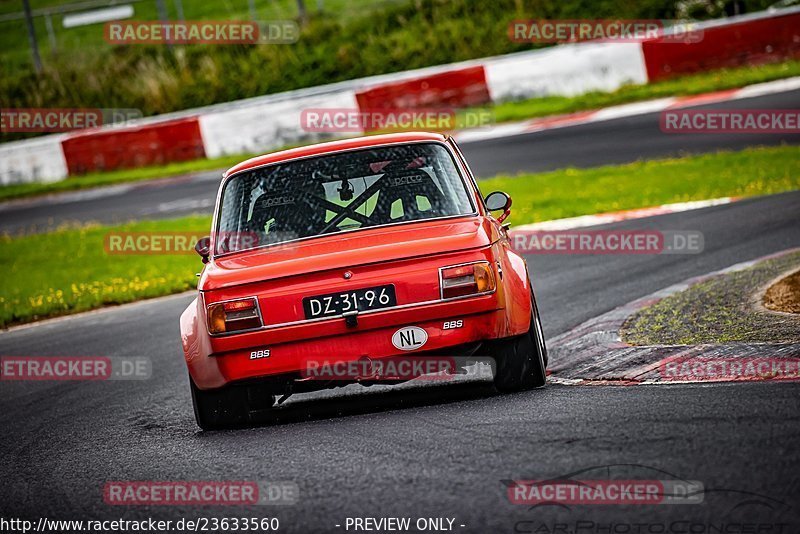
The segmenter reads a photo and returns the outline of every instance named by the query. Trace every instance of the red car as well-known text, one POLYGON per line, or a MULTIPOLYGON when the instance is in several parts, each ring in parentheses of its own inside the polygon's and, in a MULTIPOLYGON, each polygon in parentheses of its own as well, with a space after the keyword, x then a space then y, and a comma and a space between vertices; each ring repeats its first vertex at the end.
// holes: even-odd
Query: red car
POLYGON ((291 149, 250 159, 226 171, 218 192, 211 237, 200 240, 196 248, 206 264, 198 283, 199 295, 180 316, 181 334, 197 423, 204 429, 247 423, 253 414, 273 409, 278 396, 342 385, 342 380, 307 380, 304 374, 310 358, 335 358, 346 362, 405 357, 490 355, 495 361, 494 386, 501 392, 544 386, 547 352, 526 261, 511 249, 505 221, 512 201, 505 193, 495 192, 483 198, 465 159, 452 138, 433 133, 408 133, 366 137, 291 149))

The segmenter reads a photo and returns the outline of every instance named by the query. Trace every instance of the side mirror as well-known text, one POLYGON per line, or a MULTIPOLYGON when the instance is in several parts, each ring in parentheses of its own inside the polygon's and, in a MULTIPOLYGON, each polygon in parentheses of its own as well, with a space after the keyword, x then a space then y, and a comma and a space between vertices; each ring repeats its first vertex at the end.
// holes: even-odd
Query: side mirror
POLYGON ((501 210, 504 212, 497 219, 501 224, 510 214, 510 208, 512 204, 512 200, 510 196, 503 192, 496 191, 489 194, 485 199, 485 204, 488 211, 492 212, 501 210))
POLYGON ((194 248, 198 255, 200 255, 203 263, 208 263, 210 254, 210 237, 206 236, 198 240, 194 248))

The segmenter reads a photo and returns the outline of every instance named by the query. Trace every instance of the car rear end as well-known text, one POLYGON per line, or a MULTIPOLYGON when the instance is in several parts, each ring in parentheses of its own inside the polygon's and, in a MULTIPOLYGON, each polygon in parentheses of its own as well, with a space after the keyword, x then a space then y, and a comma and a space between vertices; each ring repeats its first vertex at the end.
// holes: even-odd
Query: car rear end
POLYGON ((510 334, 514 327, 503 312, 506 297, 501 277, 506 256, 499 250, 502 234, 496 221, 484 212, 479 193, 459 154, 443 138, 423 133, 417 141, 380 144, 330 152, 236 170, 222 183, 215 216, 211 259, 201 276, 192 332, 184 341, 190 373, 199 389, 216 388, 228 383, 301 374, 311 360, 372 360, 407 354, 471 351, 483 340, 510 334))
POLYGON ((458 221, 434 222, 401 230, 366 230, 370 235, 300 244, 271 252, 270 263, 249 265, 244 257, 219 261, 205 273, 197 313, 206 322, 209 353, 188 363, 198 387, 217 387, 228 383, 263 378, 293 380, 302 379, 311 364, 371 360, 407 355, 428 354, 465 356, 476 350, 481 341, 503 337, 508 327, 504 310, 504 288, 498 283, 499 275, 488 223, 479 224, 481 217, 475 216, 458 221), (406 326, 421 329, 420 335, 395 335, 406 326))

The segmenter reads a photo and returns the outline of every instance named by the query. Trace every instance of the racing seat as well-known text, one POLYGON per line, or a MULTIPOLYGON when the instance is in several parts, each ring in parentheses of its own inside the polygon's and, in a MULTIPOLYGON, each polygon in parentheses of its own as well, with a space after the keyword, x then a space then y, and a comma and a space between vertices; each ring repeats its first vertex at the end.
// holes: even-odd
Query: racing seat
POLYGON ((280 192, 270 191, 263 194, 256 199, 248 226, 252 231, 256 232, 265 244, 280 242, 316 235, 324 225, 325 215, 325 210, 307 197, 314 194, 324 198, 324 187, 319 183, 310 187, 302 188, 280 188, 280 192))
POLYGON ((375 208, 370 217, 379 224, 395 222, 417 220, 421 218, 435 217, 444 213, 446 207, 444 196, 428 173, 420 169, 408 169, 388 173, 381 178, 382 182, 375 208), (399 200, 402 204, 402 215, 392 218, 392 207, 399 200), (421 207, 420 199, 426 200, 429 207, 421 207))

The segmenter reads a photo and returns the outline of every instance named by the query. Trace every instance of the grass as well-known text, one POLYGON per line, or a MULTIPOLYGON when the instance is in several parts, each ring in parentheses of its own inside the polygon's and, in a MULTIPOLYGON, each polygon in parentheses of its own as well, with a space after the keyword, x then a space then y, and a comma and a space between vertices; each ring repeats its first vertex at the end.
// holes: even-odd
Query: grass
POLYGON ((770 148, 756 148, 735 152, 726 152, 664 160, 657 160, 588 169, 566 169, 545 173, 502 176, 480 181, 479 185, 484 194, 497 190, 504 190, 514 199, 510 222, 515 225, 582 215, 653 206, 669 203, 733 196, 750 196, 772 194, 800 188, 800 147, 783 146, 770 148))
MULTIPOLYGON (((743 67, 713 71, 645 85, 625 86, 614 92, 606 93, 595 92, 575 97, 546 97, 516 102, 507 102, 480 108, 491 114, 497 123, 579 111, 667 96, 691 95, 733 88, 800 75, 800 61, 787 61, 780 63, 750 67, 743 67)), ((58 182, 11 185, 0 187, 0 201, 120 183, 177 176, 189 173, 225 169, 254 155, 248 154, 197 160, 164 165, 97 173, 73 177, 58 182)))
POLYGON ((209 233, 210 218, 196 216, 166 221, 150 221, 110 227, 96 225, 77 229, 63 229, 55 232, 11 239, 7 237, 0 238, 0 269, 4 274, 3 288, 0 292, 0 326, 24 322, 184 291, 196 287, 196 274, 202 267, 199 257, 192 251, 184 255, 114 255, 106 253, 104 246, 105 235, 110 232, 197 232, 202 235, 209 233))
POLYGON ((622 340, 634 345, 682 345, 708 343, 755 342, 773 343, 782 342, 797 342, 800 325, 800 317, 794 317, 767 312, 754 305, 759 293, 770 281, 784 273, 800 266, 800 253, 793 253, 764 261, 748 269, 717 276, 664 299, 638 312, 627 320, 622 330, 622 340))
MULTIPOLYGON (((211 223, 207 217, 190 217, 173 220, 140 222, 111 227, 97 226, 62 229, 53 233, 20 237, 0 237, 0 269, 4 276, 0 297, 0 327, 34 320, 183 291, 195 287, 195 273, 202 267, 197 255, 108 255, 104 248, 104 236, 110 232, 207 232, 211 223)), ((770 194, 800 188, 800 147, 780 147, 745 150, 737 153, 725 153, 583 170, 573 170, 495 178, 480 182, 484 193, 499 189, 508 192, 514 199, 511 222, 516 225, 542 220, 675 202, 729 196, 748 196, 770 194)))

